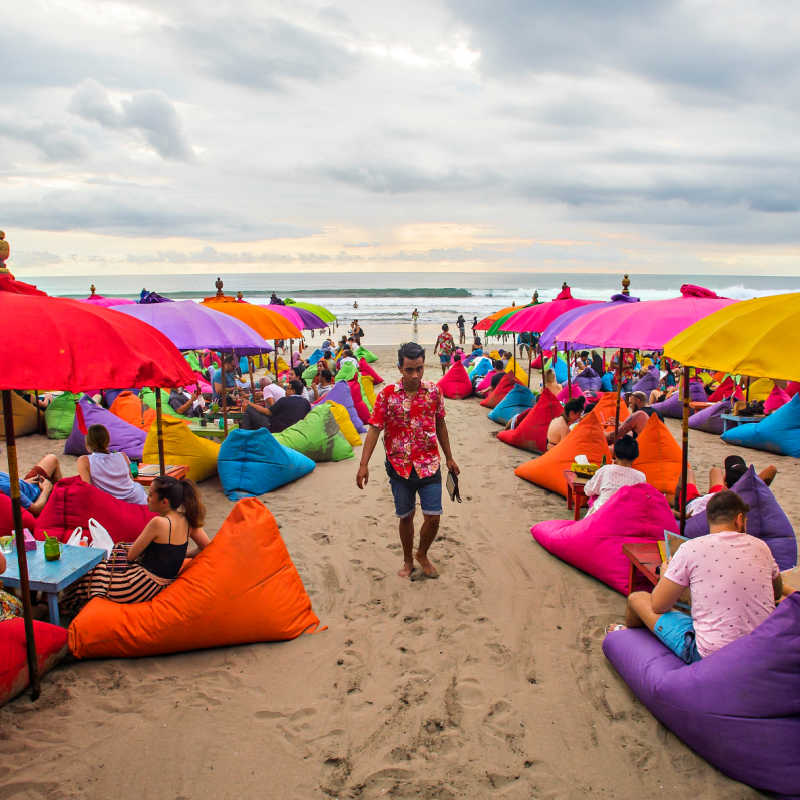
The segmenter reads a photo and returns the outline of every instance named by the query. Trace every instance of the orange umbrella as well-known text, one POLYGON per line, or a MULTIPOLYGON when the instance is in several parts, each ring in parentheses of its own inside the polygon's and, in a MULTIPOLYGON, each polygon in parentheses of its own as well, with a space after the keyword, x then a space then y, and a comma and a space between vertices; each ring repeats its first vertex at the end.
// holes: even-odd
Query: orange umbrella
POLYGON ((510 306, 495 312, 492 314, 479 321, 476 326, 476 330, 488 330, 493 324, 495 322, 503 316, 509 313, 522 310, 523 306, 510 306))
POLYGON ((263 307, 223 296, 207 298, 203 301, 203 305, 238 319, 255 330, 265 339, 302 339, 302 333, 294 324, 284 317, 263 307))

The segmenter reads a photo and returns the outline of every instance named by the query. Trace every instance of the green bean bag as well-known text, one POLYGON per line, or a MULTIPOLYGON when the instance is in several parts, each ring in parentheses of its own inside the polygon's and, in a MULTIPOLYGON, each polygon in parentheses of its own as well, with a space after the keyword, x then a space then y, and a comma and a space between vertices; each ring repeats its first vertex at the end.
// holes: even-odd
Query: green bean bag
POLYGON ((318 370, 318 366, 315 362, 305 369, 302 374, 302 379, 309 388, 312 384, 313 378, 316 377, 318 370))
POLYGON ((198 372, 202 372, 202 366, 200 363, 196 353, 193 351, 188 351, 183 354, 185 359, 192 369, 198 372))
POLYGON ((356 366, 351 362, 345 362, 340 368, 335 377, 335 382, 346 381, 351 381, 356 377, 357 373, 356 366))
POLYGON ((373 363, 377 361, 378 357, 373 353, 362 346, 359 346, 354 353, 355 358, 359 359, 363 357, 368 363, 373 363))
POLYGON ((68 439, 74 425, 75 409, 78 395, 69 392, 65 392, 54 399, 47 408, 44 413, 47 437, 55 439, 68 439))
MULTIPOLYGON (((180 414, 169 405, 169 393, 163 389, 160 389, 162 408, 162 414, 175 417, 179 419, 190 420, 191 418, 180 414)), ((146 387, 140 390, 139 399, 151 409, 156 409, 156 401, 155 392, 150 388, 146 387)))
POLYGON ((316 462, 329 461, 338 461, 354 457, 353 448, 342 433, 327 402, 314 407, 303 419, 286 429, 272 435, 280 444, 304 455, 316 462))

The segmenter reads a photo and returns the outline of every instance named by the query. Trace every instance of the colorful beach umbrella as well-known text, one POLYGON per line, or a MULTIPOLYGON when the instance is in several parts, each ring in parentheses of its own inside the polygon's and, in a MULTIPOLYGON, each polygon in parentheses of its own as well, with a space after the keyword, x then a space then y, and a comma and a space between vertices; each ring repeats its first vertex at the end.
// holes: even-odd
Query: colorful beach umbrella
POLYGON ((284 298, 284 304, 291 306, 296 306, 308 310, 324 321, 330 323, 335 322, 337 319, 336 315, 323 306, 311 303, 298 301, 290 298, 284 298))
POLYGON ((89 297, 80 299, 80 302, 106 308, 127 304, 135 304, 135 301, 122 297, 116 297, 112 298, 92 293, 89 297))
POLYGON ((476 330, 488 331, 497 320, 507 317, 512 314, 519 311, 523 308, 521 307, 514 305, 499 310, 480 320, 475 326, 476 330))
POLYGON ((486 331, 486 336, 498 336, 505 332, 502 329, 505 322, 511 317, 524 308, 529 308, 540 303, 536 303, 520 307, 516 306, 508 313, 498 318, 486 331))
POLYGON ((262 307, 274 313, 276 313, 288 320, 300 330, 302 331, 303 325, 303 319, 300 313, 301 309, 296 309, 292 307, 278 304, 270 304, 268 305, 263 305, 262 307))
MULTIPOLYGON (((565 340, 561 335, 561 331, 574 321, 587 314, 598 310, 601 306, 594 304, 590 304, 577 307, 560 315, 542 331, 539 342, 541 347, 548 350, 558 345, 563 349, 579 350, 589 348, 593 345, 565 340)), ((617 294, 612 296, 611 300, 607 303, 601 305, 607 308, 615 304, 639 302, 638 298, 623 294, 617 294)))
POLYGON ((265 339, 275 340, 280 339, 302 338, 302 333, 296 326, 284 317, 262 306, 244 302, 240 302, 230 298, 221 298, 214 297, 203 300, 202 305, 236 318, 255 330, 265 339))
POLYGON ((581 300, 572 297, 570 289, 566 286, 554 300, 529 307, 524 308, 507 319, 503 325, 502 332, 509 333, 535 332, 540 333, 546 329, 548 325, 563 314, 575 308, 600 303, 600 301, 592 300, 581 300))
POLYGON ((265 307, 269 309, 282 314, 294 322, 293 317, 287 316, 287 314, 291 314, 297 317, 299 324, 295 322, 298 327, 304 330, 310 330, 327 329, 329 324, 312 312, 299 306, 275 305, 271 304, 265 307))
POLYGON ((47 294, 31 284, 16 280, 10 272, 0 272, 0 291, 5 292, 25 295, 42 296, 47 296, 47 294))

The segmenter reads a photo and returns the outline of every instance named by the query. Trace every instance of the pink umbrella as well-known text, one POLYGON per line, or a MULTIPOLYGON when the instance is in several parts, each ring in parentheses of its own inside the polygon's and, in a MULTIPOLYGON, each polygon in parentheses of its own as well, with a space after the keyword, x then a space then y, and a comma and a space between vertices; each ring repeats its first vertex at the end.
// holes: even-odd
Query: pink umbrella
POLYGON ((304 327, 303 320, 300 314, 292 308, 288 306, 277 304, 271 304, 267 305, 263 305, 262 307, 279 314, 292 323, 301 331, 304 327))
POLYGON ((531 332, 543 332, 547 326, 561 315, 576 308, 602 302, 594 300, 581 300, 573 298, 569 287, 565 287, 559 294, 555 300, 537 305, 525 308, 508 318, 502 325, 500 332, 516 333, 531 332))
POLYGON ((84 302, 103 307, 109 308, 114 306, 130 304, 135 304, 135 301, 125 298, 111 298, 95 294, 93 294, 86 298, 81 298, 79 302, 84 302))

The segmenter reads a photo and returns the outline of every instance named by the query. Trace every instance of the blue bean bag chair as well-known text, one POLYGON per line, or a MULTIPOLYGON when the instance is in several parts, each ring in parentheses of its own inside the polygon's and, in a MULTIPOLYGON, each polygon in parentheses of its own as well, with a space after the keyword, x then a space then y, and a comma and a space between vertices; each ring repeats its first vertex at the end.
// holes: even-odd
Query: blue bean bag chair
MULTIPOLYGON (((763 540, 769 547, 781 571, 793 568, 797 562, 797 544, 795 534, 791 523, 768 486, 760 479, 751 465, 743 476, 731 487, 751 507, 747 517, 747 533, 763 540)), ((710 533, 706 513, 703 512, 686 520, 685 534, 689 539, 710 533)))
POLYGON ((533 406, 536 401, 536 396, 525 386, 516 384, 488 415, 490 420, 504 425, 514 416, 533 406))
POLYGON ((76 405, 72 431, 65 442, 64 453, 77 456, 88 454, 85 444, 85 435, 90 425, 101 424, 110 432, 109 452, 123 452, 132 460, 141 461, 145 441, 147 437, 147 432, 132 425, 116 415, 94 403, 87 395, 83 395, 76 405))
POLYGON ((307 360, 308 360, 309 365, 314 365, 321 359, 324 354, 324 350, 317 348, 312 353, 307 360))
POLYGON ((706 408, 698 411, 690 416, 688 423, 690 428, 718 435, 722 434, 723 428, 723 421, 720 415, 730 413, 731 409, 731 404, 729 400, 722 400, 706 408))
POLYGON ((580 389, 585 394, 594 395, 601 391, 602 383, 602 379, 590 365, 587 367, 576 377, 575 382, 580 389))
POLYGON ((554 370, 558 384, 563 384, 567 382, 568 372, 567 364, 561 359, 557 358, 553 363, 551 359, 550 367, 554 370))
POLYGON ((315 404, 328 401, 335 402, 342 405, 346 408, 352 422, 358 433, 365 433, 366 427, 356 410, 351 391, 349 385, 345 382, 339 382, 315 404))
POLYGON ((636 381, 633 386, 633 391, 643 391, 649 396, 650 392, 658 387, 660 380, 660 373, 657 367, 652 365, 648 368, 647 372, 636 381))
POLYGON ((800 458, 800 395, 795 395, 790 401, 759 422, 743 424, 728 430, 722 436, 723 442, 800 458))
POLYGON ((794 593, 782 601, 776 610, 752 632, 696 663, 687 666, 646 629, 628 629, 607 634, 603 643, 603 652, 639 700, 667 727, 702 757, 732 778, 761 790, 796 798, 800 792, 800 593, 794 593))
POLYGON ((492 370, 492 364, 491 359, 482 357, 480 360, 476 361, 472 368, 468 371, 471 379, 482 378, 492 370))
POLYGON ((315 462, 306 456, 280 444, 265 427, 254 430, 233 430, 224 441, 219 452, 217 468, 223 489, 230 500, 235 501, 243 497, 263 494, 306 475, 315 468, 315 462))
POLYGON ((614 375, 610 372, 606 372, 601 378, 601 392, 610 392, 614 391, 614 375))

